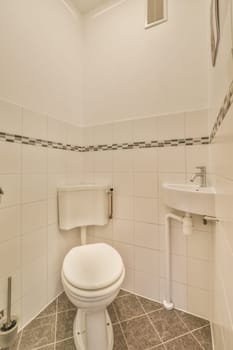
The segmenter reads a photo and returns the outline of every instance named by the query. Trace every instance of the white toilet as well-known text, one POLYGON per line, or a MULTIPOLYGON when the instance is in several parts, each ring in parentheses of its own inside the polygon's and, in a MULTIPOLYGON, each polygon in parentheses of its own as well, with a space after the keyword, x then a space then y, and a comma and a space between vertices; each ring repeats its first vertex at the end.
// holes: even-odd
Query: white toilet
POLYGON ((81 236, 82 245, 74 248, 69 251, 64 260, 62 270, 62 281, 66 295, 74 305, 78 308, 74 323, 73 330, 75 345, 78 350, 112 350, 114 341, 111 321, 107 311, 107 307, 116 297, 122 285, 125 275, 125 269, 121 257, 115 249, 104 243, 92 244, 86 245, 86 227, 92 225, 106 225, 111 215, 112 205, 110 188, 106 186, 88 185, 80 185, 78 186, 66 186, 58 189, 59 215, 59 225, 62 230, 69 230, 77 227, 81 227, 81 236))

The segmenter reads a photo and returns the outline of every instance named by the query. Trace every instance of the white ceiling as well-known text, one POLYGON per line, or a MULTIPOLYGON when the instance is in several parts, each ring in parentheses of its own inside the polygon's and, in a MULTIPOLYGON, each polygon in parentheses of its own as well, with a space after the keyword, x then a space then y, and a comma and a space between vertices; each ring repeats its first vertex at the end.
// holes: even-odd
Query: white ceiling
POLYGON ((78 8, 83 12, 87 12, 95 8, 103 3, 107 1, 108 0, 73 0, 73 1, 78 8))

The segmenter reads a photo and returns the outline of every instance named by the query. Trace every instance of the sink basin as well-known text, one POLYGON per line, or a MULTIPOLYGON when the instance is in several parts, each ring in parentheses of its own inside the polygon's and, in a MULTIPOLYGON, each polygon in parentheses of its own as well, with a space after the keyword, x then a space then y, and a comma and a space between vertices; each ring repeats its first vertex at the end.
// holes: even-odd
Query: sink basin
POLYGON ((215 209, 214 200, 215 192, 214 188, 210 187, 201 187, 196 185, 190 184, 163 184, 163 195, 164 203, 168 206, 175 209, 189 213, 201 215, 215 216, 215 209))

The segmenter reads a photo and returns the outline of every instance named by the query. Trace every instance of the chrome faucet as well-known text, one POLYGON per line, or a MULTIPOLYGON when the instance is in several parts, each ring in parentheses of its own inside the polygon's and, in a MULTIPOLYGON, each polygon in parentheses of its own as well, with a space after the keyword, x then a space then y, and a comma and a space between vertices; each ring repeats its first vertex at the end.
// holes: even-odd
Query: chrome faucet
POLYGON ((191 177, 190 181, 193 182, 194 182, 197 177, 200 177, 201 181, 200 186, 203 187, 207 187, 206 172, 206 167, 204 166, 198 166, 200 167, 195 167, 201 171, 196 173, 191 177))

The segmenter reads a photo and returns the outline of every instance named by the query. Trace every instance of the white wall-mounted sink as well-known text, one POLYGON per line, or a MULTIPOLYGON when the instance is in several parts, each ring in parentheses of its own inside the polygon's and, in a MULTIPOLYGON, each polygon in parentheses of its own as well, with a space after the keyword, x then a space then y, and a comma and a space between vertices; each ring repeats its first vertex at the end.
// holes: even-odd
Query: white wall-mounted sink
POLYGON ((168 206, 175 209, 189 213, 200 215, 214 216, 215 212, 214 207, 215 207, 214 202, 215 190, 211 187, 201 187, 196 185, 190 184, 163 184, 163 195, 164 203, 168 206))

